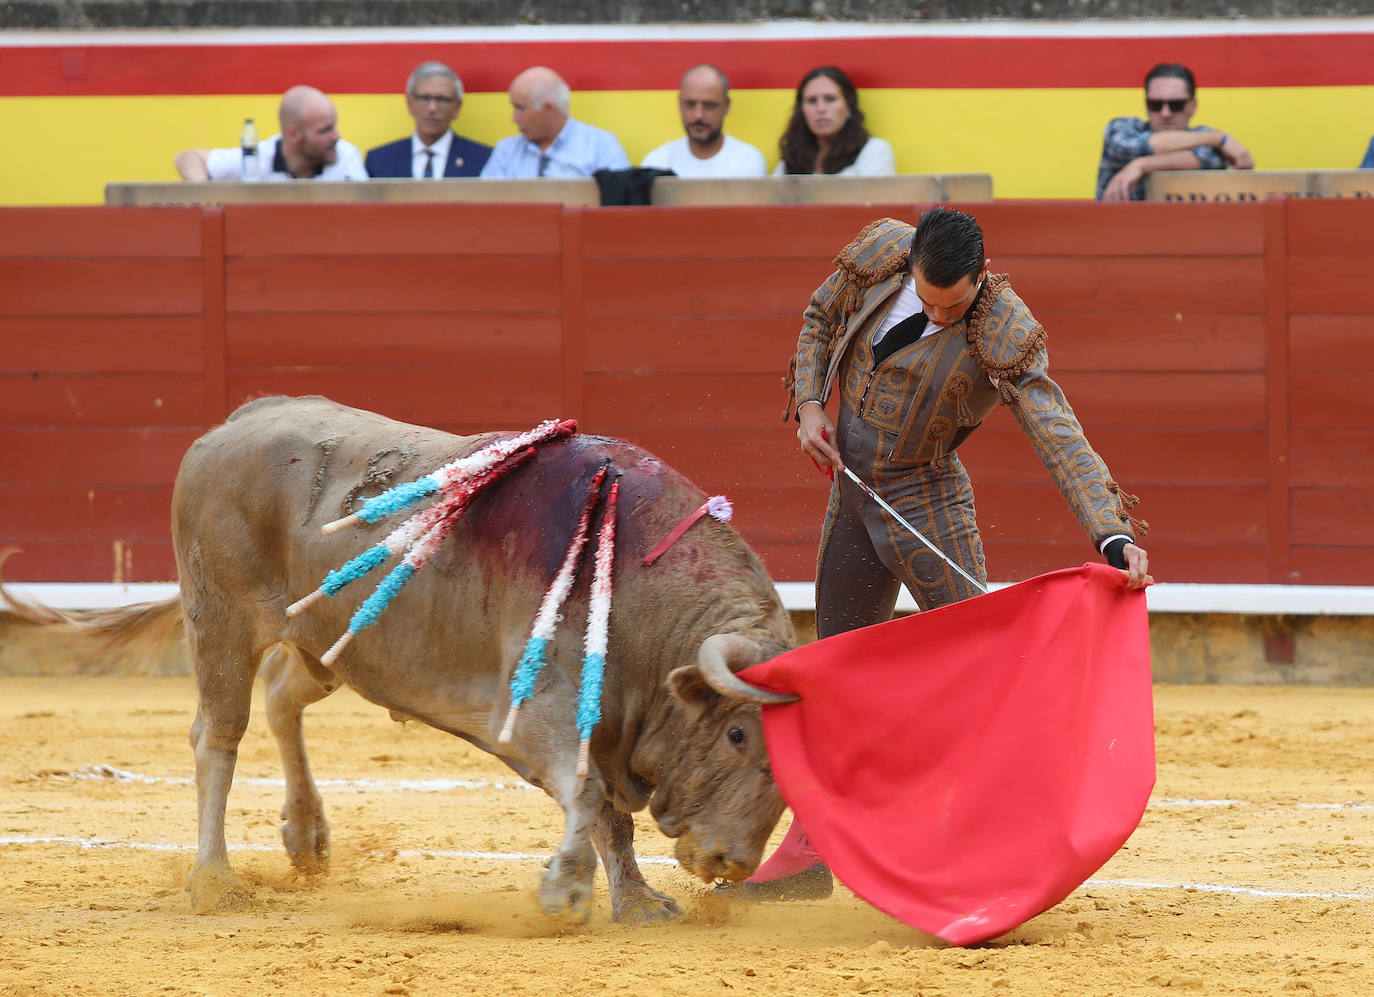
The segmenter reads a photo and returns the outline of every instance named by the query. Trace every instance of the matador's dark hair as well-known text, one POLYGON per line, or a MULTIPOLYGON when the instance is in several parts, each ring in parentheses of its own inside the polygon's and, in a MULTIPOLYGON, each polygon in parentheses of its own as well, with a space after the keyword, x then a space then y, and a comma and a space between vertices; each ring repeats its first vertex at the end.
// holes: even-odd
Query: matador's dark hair
POLYGON ((985 259, 983 233, 977 220, 969 214, 944 206, 935 206, 920 214, 910 252, 910 261, 926 281, 938 288, 952 287, 966 276, 976 279, 982 271, 985 259))

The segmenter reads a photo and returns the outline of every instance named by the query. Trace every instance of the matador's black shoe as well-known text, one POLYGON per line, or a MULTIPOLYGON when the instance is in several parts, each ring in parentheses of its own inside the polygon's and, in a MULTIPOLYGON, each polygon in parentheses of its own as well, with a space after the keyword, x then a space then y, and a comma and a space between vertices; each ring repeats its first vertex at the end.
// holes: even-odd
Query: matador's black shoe
POLYGON ((748 880, 734 883, 724 881, 717 884, 714 890, 714 894, 751 902, 787 901, 824 899, 832 895, 834 887, 834 876, 823 862, 795 874, 766 882, 752 882, 748 880))

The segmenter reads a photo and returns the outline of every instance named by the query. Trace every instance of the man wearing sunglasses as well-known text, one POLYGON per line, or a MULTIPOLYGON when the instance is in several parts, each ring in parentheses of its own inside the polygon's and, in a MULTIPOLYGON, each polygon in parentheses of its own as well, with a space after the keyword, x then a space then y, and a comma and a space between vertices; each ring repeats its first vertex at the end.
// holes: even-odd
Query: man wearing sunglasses
POLYGON ((1248 150, 1233 136, 1205 126, 1189 125, 1197 107, 1195 80, 1191 71, 1181 64, 1162 63, 1152 68, 1145 79, 1145 99, 1148 121, 1137 117, 1120 117, 1112 120, 1105 130, 1096 193, 1099 201, 1145 200, 1145 176, 1157 170, 1222 169, 1229 165, 1238 169, 1253 169, 1254 161, 1248 150))

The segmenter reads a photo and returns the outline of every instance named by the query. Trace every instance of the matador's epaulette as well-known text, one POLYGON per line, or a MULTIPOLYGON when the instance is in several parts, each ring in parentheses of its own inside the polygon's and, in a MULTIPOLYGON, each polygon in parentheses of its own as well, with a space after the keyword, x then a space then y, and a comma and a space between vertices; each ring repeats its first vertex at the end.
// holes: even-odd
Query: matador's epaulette
POLYGON ((834 266, 848 276, 848 285, 842 307, 844 315, 854 314, 861 307, 864 292, 902 270, 908 265, 911 240, 915 230, 910 224, 888 217, 871 222, 833 259, 834 266))
POLYGON ((966 334, 971 353, 981 369, 992 378, 998 387, 1000 399, 1004 404, 1013 404, 1019 396, 1015 383, 1034 363, 1046 340, 1045 330, 1035 319, 1028 308, 1011 287, 1006 274, 989 274, 977 302, 966 318, 966 334))

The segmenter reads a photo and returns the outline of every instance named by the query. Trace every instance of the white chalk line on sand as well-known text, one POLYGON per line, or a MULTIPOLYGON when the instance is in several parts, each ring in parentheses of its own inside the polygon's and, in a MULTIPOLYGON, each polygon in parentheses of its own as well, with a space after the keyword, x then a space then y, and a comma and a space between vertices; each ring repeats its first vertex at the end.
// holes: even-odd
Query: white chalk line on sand
MULTIPOLYGON (((1146 890, 1176 890, 1268 899, 1302 899, 1374 901, 1374 894, 1277 889, 1198 883, 1169 883, 1137 880, 1089 879, 1080 886, 1079 890, 1123 889, 1146 890)), ((59 845, 91 849, 126 849, 144 851, 178 853, 195 851, 192 844, 142 842, 117 839, 55 836, 0 836, 0 846, 25 845, 59 845)), ((491 861, 546 862, 550 856, 546 853, 500 852, 440 849, 398 849, 387 853, 406 858, 441 858, 474 861, 491 861)), ((227 846, 231 852, 277 852, 282 849, 277 845, 241 843, 227 846)), ((638 856, 638 863, 648 865, 677 865, 676 859, 657 856, 638 856)))
MULTIPOLYGON (((406 780, 361 779, 318 779, 317 786, 322 788, 358 792, 440 792, 461 789, 530 790, 537 788, 522 781, 446 779, 406 780)), ((192 777, 149 776, 121 769, 105 764, 93 764, 65 773, 47 773, 48 777, 148 785, 168 785, 187 786, 195 784, 192 777)), ((235 776, 233 785, 253 788, 284 789, 286 781, 282 778, 266 778, 235 776)))
MULTIPOLYGON (((522 781, 445 779, 409 780, 361 779, 319 779, 316 784, 319 788, 357 792, 442 792, 461 789, 532 790, 536 788, 522 781)), ((1150 807, 1246 808, 1251 807, 1280 807, 1361 813, 1374 813, 1374 805, 1346 801, 1334 803, 1286 802, 1261 803, 1231 799, 1161 798, 1151 801, 1150 807)), ((101 763, 84 766, 67 773, 45 773, 48 777, 135 784, 188 786, 195 784, 192 777, 149 776, 101 763)), ((266 789, 285 789, 285 779, 236 776, 232 785, 266 789)))

